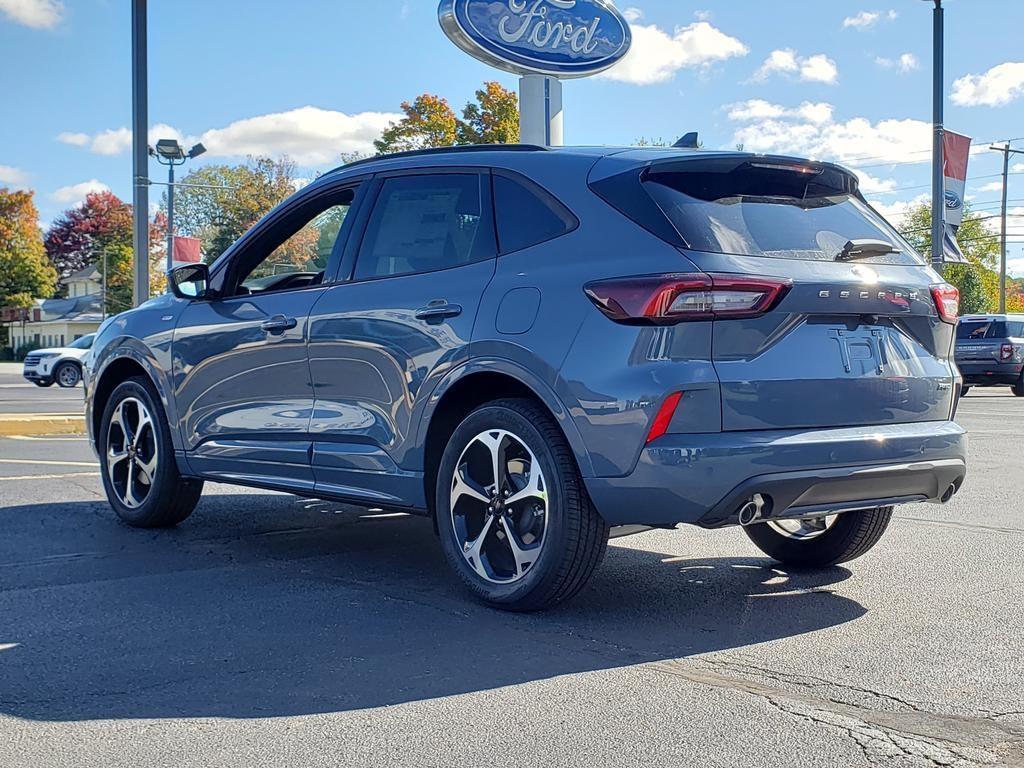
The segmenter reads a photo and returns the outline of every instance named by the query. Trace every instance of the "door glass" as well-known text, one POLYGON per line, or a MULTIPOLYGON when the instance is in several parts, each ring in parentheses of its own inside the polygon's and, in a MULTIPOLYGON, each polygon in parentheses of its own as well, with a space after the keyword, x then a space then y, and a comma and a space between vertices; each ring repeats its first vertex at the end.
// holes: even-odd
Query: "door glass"
MULTIPOLYGON (((242 265, 243 272, 248 266, 248 271, 241 280, 237 294, 255 294, 302 288, 323 283, 324 275, 355 196, 355 191, 350 189, 314 201, 309 208, 298 212, 280 227, 276 237, 270 241, 276 244, 266 256, 253 265, 242 265)), ((266 252, 257 245, 254 249, 261 254, 266 252)))
POLYGON ((431 176, 410 176, 387 179, 383 184, 362 244, 356 266, 355 278, 362 279, 433 271, 468 264, 489 258, 478 235, 481 221, 481 200, 479 176, 475 174, 446 174, 431 176))

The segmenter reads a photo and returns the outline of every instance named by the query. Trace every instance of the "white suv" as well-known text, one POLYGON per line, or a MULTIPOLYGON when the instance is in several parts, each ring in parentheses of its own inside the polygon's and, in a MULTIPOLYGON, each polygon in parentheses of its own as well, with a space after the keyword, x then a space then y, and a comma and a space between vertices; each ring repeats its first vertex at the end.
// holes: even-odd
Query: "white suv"
POLYGON ((79 384, 82 378, 83 362, 91 347, 96 334, 89 334, 78 339, 67 347, 52 348, 36 350, 25 356, 23 374, 25 378, 42 387, 51 386, 55 381, 60 387, 70 388, 79 384))

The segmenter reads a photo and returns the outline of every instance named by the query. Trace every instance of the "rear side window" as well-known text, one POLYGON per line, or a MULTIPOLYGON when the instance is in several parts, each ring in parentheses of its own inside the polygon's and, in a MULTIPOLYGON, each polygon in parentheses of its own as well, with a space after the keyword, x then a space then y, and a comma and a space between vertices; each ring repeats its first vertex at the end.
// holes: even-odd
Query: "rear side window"
POLYGON ((1004 321, 994 320, 982 320, 980 321, 962 321, 957 328, 957 338, 963 340, 1003 339, 1013 335, 1008 325, 1016 326, 1020 324, 1009 324, 1004 321))
POLYGON ((494 174, 493 179, 494 205, 500 253, 509 253, 527 248, 561 236, 576 228, 578 221, 565 207, 547 193, 531 184, 523 183, 504 175, 494 174))
POLYGON ((384 181, 367 227, 357 260, 355 274, 356 279, 363 279, 434 271, 485 260, 495 255, 486 253, 488 243, 481 235, 482 208, 480 178, 479 174, 437 174, 390 178, 384 181))
POLYGON ((921 264, 910 245, 859 197, 853 177, 829 166, 729 158, 676 163, 664 168, 653 166, 642 184, 691 250, 773 258, 833 261, 848 241, 858 239, 884 240, 900 252, 872 257, 872 263, 921 264))

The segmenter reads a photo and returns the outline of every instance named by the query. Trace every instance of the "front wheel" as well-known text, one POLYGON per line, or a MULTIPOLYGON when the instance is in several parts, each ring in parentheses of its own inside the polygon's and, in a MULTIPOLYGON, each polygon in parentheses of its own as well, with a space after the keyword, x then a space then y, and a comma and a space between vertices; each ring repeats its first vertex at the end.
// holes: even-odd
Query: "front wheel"
POLYGON ((46 388, 52 386, 54 382, 51 380, 37 380, 39 379, 33 381, 38 387, 42 388, 46 388))
POLYGON ((605 554, 610 529, 592 504, 586 492, 573 455, 560 430, 543 408, 528 399, 508 399, 487 404, 472 412, 454 431, 442 456, 437 477, 435 506, 438 528, 445 557, 474 595, 488 604, 507 610, 526 611, 543 609, 572 597, 584 587, 605 554))
POLYGON ((114 390, 105 408, 97 441, 100 455, 103 483, 109 503, 120 518, 130 526, 144 528, 173 527, 187 518, 198 502, 203 488, 203 481, 181 477, 177 467, 168 424, 158 396, 152 384, 142 376, 125 381, 114 390))
POLYGON ((882 507, 863 511, 856 511, 802 520, 782 520, 757 523, 743 528, 751 541, 768 556, 786 565, 810 568, 826 567, 850 561, 866 553, 879 541, 889 525, 894 507, 882 507))
POLYGON ((54 378, 61 388, 72 388, 78 385, 81 380, 81 371, 77 365, 69 362, 60 363, 54 374, 54 378))

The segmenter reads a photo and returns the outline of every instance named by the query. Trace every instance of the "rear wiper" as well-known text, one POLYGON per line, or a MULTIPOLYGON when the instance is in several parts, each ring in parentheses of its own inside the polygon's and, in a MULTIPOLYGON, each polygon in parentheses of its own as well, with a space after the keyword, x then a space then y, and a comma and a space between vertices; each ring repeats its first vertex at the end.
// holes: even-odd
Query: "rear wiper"
POLYGON ((835 257, 835 261, 848 261, 875 256, 902 252, 891 243, 887 241, 872 239, 857 239, 848 241, 840 253, 835 257))

